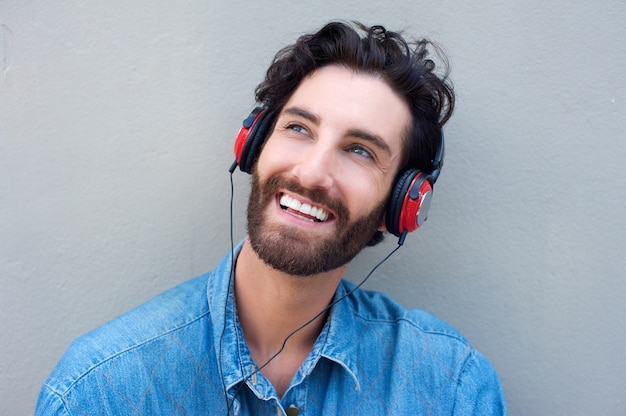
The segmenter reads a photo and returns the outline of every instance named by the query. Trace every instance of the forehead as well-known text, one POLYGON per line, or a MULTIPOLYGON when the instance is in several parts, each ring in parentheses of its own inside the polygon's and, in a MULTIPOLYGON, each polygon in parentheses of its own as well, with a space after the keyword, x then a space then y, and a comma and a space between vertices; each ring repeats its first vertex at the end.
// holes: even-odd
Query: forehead
POLYGON ((404 141, 408 133, 412 117, 408 106, 403 98, 398 94, 380 77, 374 74, 358 72, 342 66, 330 65, 318 69, 303 79, 283 108, 300 107, 316 115, 321 123, 339 128, 352 129, 357 128, 378 136, 387 142, 393 152, 401 153, 404 141))

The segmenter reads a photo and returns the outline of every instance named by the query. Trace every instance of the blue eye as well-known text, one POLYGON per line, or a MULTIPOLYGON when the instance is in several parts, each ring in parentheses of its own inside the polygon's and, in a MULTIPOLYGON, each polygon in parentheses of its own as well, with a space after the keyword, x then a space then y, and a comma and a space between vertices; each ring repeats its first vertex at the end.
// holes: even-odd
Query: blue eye
POLYGON ((351 152, 363 157, 374 160, 374 156, 373 155, 369 150, 362 146, 358 145, 354 145, 354 146, 350 148, 350 152, 351 152))
POLYGON ((290 130, 303 134, 309 134, 308 130, 303 126, 299 124, 293 123, 291 123, 286 126, 287 131, 288 130, 290 130))

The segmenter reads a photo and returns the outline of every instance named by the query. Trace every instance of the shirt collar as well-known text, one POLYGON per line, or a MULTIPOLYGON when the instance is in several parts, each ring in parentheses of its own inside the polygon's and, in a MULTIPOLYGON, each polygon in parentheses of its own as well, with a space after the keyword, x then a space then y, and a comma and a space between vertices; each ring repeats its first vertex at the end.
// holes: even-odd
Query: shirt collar
MULTIPOLYGON (((349 295, 354 289, 354 285, 347 281, 342 280, 337 289, 334 300, 342 299, 334 305, 329 316, 327 341, 323 344, 322 356, 337 363, 348 372, 353 379, 357 390, 360 390, 360 384, 358 378, 358 369, 356 361, 357 354, 354 340, 358 339, 358 329, 355 322, 355 311, 354 298, 349 295)), ((316 343, 322 341, 320 336, 316 343)))
POLYGON ((249 366, 246 366, 246 361, 251 361, 249 353, 241 355, 242 349, 245 345, 237 317, 234 299, 234 260, 239 254, 243 245, 243 241, 232 248, 231 252, 226 255, 214 271, 212 277, 208 279, 207 292, 208 305, 212 322, 213 340, 223 382, 227 391, 233 386, 244 380, 244 374, 250 374, 249 366), (244 372, 244 366, 248 367, 248 371, 244 372))
MULTIPOLYGON (((243 245, 243 241, 235 246, 216 268, 208 282, 207 295, 212 325, 214 344, 225 386, 227 391, 242 381, 247 381, 254 390, 267 390, 261 385, 257 385, 257 380, 265 378, 250 376, 256 368, 244 339, 237 316, 234 298, 233 259, 237 258, 243 245)), ((306 359, 296 377, 310 373, 320 357, 324 357, 338 364, 348 372, 354 380, 356 389, 360 390, 356 361, 355 345, 353 341, 358 335, 354 320, 354 311, 353 300, 349 296, 333 306, 327 322, 315 343, 311 355, 306 359)), ((338 286, 334 299, 341 299, 353 288, 352 284, 343 280, 338 286)))

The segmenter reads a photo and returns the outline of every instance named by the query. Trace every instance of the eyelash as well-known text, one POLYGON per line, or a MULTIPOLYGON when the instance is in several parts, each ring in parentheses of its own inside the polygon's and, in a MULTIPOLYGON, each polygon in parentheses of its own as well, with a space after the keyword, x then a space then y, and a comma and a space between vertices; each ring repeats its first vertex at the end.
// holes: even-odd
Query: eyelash
POLYGON ((290 123, 285 126, 286 131, 287 130, 292 130, 298 133, 307 134, 308 134, 308 129, 300 124, 294 123, 290 123))
POLYGON ((363 146, 355 144, 349 148, 349 151, 372 160, 375 160, 373 153, 363 146))

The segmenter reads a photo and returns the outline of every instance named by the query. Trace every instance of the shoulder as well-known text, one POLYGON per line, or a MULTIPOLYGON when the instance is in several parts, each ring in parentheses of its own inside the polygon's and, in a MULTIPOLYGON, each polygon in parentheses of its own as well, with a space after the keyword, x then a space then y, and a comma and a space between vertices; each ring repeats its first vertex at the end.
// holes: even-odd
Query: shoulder
MULTIPOLYGON (((399 326, 405 326, 413 328, 421 333, 442 336, 463 344, 469 343, 457 329, 442 320, 436 316, 426 311, 418 309, 406 309, 391 297, 379 292, 360 289, 350 295, 350 306, 353 312, 359 319, 375 324, 392 327, 399 326)), ((354 287, 350 282, 341 282, 347 292, 354 287)))
MULTIPOLYGON (((357 290, 348 297, 347 307, 348 311, 342 313, 353 316, 349 318, 344 314, 344 319, 351 319, 351 335, 359 339, 357 348, 360 356, 376 356, 382 354, 381 358, 391 359, 404 365, 420 360, 420 366, 431 365, 436 367, 444 363, 459 376, 476 360, 483 362, 484 358, 457 329, 429 312, 417 309, 407 309, 387 295, 375 291, 357 290)), ((353 286, 349 283, 343 283, 348 291, 353 286)))
MULTIPOLYGON (((388 296, 378 292, 363 290, 357 290, 348 297, 346 306, 342 312, 342 319, 352 322, 339 330, 336 337, 343 351, 349 352, 342 356, 349 367, 353 356, 359 363, 351 367, 365 379, 371 374, 381 375, 379 385, 388 387, 391 395, 398 391, 404 391, 407 385, 422 394, 422 398, 433 406, 449 406, 450 413, 459 414, 504 414, 504 402, 497 374, 491 363, 455 328, 432 314, 422 310, 405 308, 388 296), (494 410, 481 413, 481 408, 494 410)), ((355 286, 343 281, 343 290, 350 291, 355 286)))
POLYGON ((128 312, 75 340, 65 353, 46 383, 47 387, 62 394, 86 374, 122 354, 169 335, 199 321, 208 314, 207 290, 207 280, 210 274, 205 274, 172 288, 128 312))

